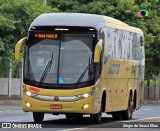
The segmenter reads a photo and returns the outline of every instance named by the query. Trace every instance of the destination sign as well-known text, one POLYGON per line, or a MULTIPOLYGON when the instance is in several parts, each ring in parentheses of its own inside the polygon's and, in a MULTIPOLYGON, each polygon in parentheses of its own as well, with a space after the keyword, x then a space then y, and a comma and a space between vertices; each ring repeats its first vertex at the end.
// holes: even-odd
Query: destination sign
POLYGON ((47 34, 38 33, 34 34, 35 39, 36 38, 45 39, 54 39, 58 38, 58 34, 47 34))

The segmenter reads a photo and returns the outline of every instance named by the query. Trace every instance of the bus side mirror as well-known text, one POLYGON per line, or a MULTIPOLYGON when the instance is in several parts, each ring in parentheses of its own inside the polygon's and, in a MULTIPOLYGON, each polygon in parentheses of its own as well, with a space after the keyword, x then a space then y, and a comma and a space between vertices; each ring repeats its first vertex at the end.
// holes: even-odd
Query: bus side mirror
POLYGON ((95 48, 94 55, 94 62, 96 63, 100 62, 100 59, 102 47, 102 40, 99 40, 95 48))
POLYGON ((17 43, 15 47, 15 59, 18 61, 20 61, 20 54, 22 46, 22 45, 26 44, 26 42, 27 38, 25 37, 21 39, 17 42, 17 43))

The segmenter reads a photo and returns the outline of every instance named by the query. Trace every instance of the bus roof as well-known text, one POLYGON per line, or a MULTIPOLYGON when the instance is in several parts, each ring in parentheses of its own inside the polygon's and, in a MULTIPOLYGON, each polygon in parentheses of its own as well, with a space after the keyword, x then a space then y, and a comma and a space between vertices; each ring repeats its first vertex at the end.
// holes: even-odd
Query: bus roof
POLYGON ((107 27, 115 28, 128 31, 131 32, 140 33, 138 34, 143 34, 142 30, 138 28, 131 26, 130 26, 127 24, 119 20, 112 18, 113 17, 104 16, 104 17, 106 24, 107 27))
POLYGON ((43 14, 37 17, 32 23, 30 27, 35 26, 77 26, 81 27, 79 26, 89 27, 93 27, 97 29, 98 29, 98 26, 103 23, 105 27, 105 21, 103 17, 104 16, 98 15, 89 14, 79 13, 46 13, 48 14, 43 14))
POLYGON ((98 30, 101 26, 105 26, 113 28, 115 28, 128 31, 137 33, 142 34, 143 34, 142 30, 141 29, 130 26, 127 24, 119 20, 115 19, 111 17, 100 15, 93 14, 77 13, 47 13, 39 16, 34 20, 30 26, 29 31, 31 27, 36 26, 73 26, 82 27, 80 26, 87 27, 93 27, 98 30))

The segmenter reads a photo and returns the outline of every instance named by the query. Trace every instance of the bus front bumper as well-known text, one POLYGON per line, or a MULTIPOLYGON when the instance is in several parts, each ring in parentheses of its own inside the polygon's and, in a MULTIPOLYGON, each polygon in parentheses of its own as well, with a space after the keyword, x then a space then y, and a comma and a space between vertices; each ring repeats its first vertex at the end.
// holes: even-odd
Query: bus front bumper
POLYGON ((44 101, 35 99, 31 97, 27 96, 23 94, 22 98, 23 110, 26 112, 36 112, 53 113, 63 114, 68 113, 77 113, 88 114, 97 113, 98 109, 95 109, 99 107, 95 105, 93 105, 97 103, 95 103, 93 102, 93 98, 94 97, 90 96, 86 98, 75 101, 67 102, 50 101, 44 101), (56 109, 57 108, 59 109, 56 109))

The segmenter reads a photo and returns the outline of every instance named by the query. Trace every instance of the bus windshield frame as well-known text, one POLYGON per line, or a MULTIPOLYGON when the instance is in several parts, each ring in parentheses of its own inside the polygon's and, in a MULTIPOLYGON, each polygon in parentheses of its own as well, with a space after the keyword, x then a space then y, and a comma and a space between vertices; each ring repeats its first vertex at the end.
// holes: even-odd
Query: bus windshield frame
POLYGON ((68 89, 81 88, 93 85, 95 81, 95 66, 93 60, 94 54, 94 50, 97 39, 95 33, 85 33, 85 32, 77 34, 73 33, 64 33, 42 32, 38 32, 40 34, 37 39, 37 32, 31 32, 30 33, 27 42, 25 50, 24 69, 24 83, 34 86, 42 88, 53 89, 68 89), (55 38, 45 38, 47 35, 51 37, 57 37, 55 38))

